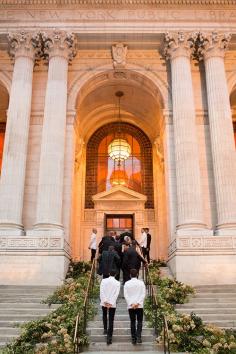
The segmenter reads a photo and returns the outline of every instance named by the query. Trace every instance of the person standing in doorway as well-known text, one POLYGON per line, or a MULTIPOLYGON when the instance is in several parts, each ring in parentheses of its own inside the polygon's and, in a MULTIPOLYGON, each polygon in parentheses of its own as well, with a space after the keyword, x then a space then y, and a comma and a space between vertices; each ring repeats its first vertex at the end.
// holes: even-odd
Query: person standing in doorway
POLYGON ((147 242, 147 234, 144 228, 142 228, 141 231, 141 237, 139 245, 141 247, 142 251, 143 257, 146 258, 147 242))
POLYGON ((147 244, 146 253, 148 265, 150 262, 150 252, 151 238, 151 234, 149 232, 149 228, 146 228, 147 240, 147 244))
POLYGON ((91 233, 89 247, 88 247, 91 251, 91 262, 93 262, 93 258, 94 259, 96 255, 97 243, 97 229, 95 228, 92 229, 92 235, 91 233))
POLYGON ((143 305, 146 294, 146 290, 145 285, 143 281, 137 279, 137 274, 138 274, 136 269, 131 269, 130 273, 131 279, 125 283, 124 288, 124 296, 127 303, 128 310, 129 312, 131 331, 132 342, 135 346, 136 343, 142 344, 141 332, 142 334, 143 312, 143 305), (135 325, 137 320, 137 326, 135 325))
POLYGON ((116 303, 120 290, 120 282, 115 279, 116 272, 112 270, 110 274, 109 278, 104 279, 101 281, 100 288, 100 297, 103 315, 104 334, 107 335, 107 345, 112 344, 113 327, 116 308, 116 303))

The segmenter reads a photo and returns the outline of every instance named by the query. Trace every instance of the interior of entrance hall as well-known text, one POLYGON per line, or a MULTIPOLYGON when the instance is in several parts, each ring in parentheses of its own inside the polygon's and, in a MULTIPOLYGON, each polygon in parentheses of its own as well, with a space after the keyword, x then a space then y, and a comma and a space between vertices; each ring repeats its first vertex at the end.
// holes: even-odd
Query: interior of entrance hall
POLYGON ((162 113, 163 107, 162 98, 157 86, 146 76, 141 72, 135 72, 131 70, 121 71, 108 70, 92 76, 78 91, 76 107, 77 111, 75 125, 75 167, 73 193, 72 219, 73 257, 80 259, 89 259, 88 243, 92 227, 98 228, 98 234, 100 238, 109 230, 120 231, 131 228, 137 240, 143 227, 149 227, 152 238, 151 254, 153 258, 166 258, 168 241, 167 232, 167 219, 164 156, 165 132, 162 113), (109 145, 113 140, 119 130, 131 148, 130 155, 125 161, 119 162, 112 160, 108 152, 109 145), (119 102, 116 94, 119 90, 124 94, 119 102))

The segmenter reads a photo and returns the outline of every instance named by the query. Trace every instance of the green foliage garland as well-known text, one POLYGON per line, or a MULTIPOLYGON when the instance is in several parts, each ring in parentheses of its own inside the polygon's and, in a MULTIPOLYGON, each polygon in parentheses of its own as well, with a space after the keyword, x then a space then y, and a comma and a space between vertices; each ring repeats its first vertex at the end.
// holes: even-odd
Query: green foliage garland
MULTIPOLYGON (((73 340, 76 316, 79 312, 83 317, 83 303, 91 268, 90 264, 83 262, 78 262, 78 263, 70 265, 68 277, 66 283, 57 289, 52 296, 50 296, 43 302, 49 305, 54 304, 62 304, 57 309, 40 320, 32 321, 22 326, 22 333, 16 340, 1 351, 2 354, 59 354, 57 353, 69 354, 73 353, 73 340)), ((88 344, 88 337, 82 333, 82 326, 78 328, 79 332, 80 344, 82 346, 88 344)), ((88 318, 92 318, 95 314, 95 306, 91 303, 88 308, 88 318)), ((93 297, 98 293, 98 285, 96 282, 95 284, 93 297)))
MULTIPOLYGON (((168 323, 170 343, 172 351, 179 351, 191 353, 206 354, 236 354, 236 333, 232 330, 223 330, 214 325, 206 324, 202 322, 201 318, 192 313, 190 315, 186 314, 181 314, 176 311, 174 305, 187 302, 188 296, 194 294, 194 289, 191 287, 175 280, 160 277, 160 272, 159 267, 155 264, 150 265, 150 275, 153 283, 157 288, 157 296, 158 306, 157 317, 158 331, 160 335, 157 339, 160 343, 163 339, 162 314, 165 314, 168 323)), ((145 303, 145 314, 151 325, 154 326, 155 318, 150 299, 148 297, 145 303)))

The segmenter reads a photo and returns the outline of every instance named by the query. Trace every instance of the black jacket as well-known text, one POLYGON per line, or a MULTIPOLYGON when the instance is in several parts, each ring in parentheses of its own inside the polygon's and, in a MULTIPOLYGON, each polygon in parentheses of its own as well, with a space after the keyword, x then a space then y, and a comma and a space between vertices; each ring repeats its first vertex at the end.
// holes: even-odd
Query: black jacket
POLYGON ((118 273, 120 264, 120 258, 116 252, 117 251, 103 251, 99 261, 99 265, 98 274, 107 276, 109 275, 111 270, 116 272, 117 273, 118 273))
POLYGON ((131 269, 135 269, 139 270, 141 266, 141 262, 147 263, 145 261, 137 251, 132 247, 131 247, 126 251, 125 251, 123 255, 123 259, 122 268, 130 271, 131 269))
POLYGON ((109 247, 110 245, 111 247, 111 245, 115 247, 115 242, 112 236, 104 236, 100 242, 98 246, 99 250, 99 253, 102 254, 104 250, 105 251, 108 251, 109 247))
POLYGON ((151 239, 151 234, 148 233, 147 236, 147 249, 150 249, 151 239))

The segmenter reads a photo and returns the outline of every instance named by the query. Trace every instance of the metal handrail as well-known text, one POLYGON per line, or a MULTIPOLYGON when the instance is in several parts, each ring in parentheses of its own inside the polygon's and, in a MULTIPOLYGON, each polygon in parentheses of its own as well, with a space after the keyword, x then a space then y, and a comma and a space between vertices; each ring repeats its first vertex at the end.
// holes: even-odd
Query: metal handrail
MULTIPOLYGON (((153 308, 154 314, 154 330, 156 335, 158 335, 158 315, 157 317, 158 304, 155 287, 151 280, 151 279, 148 266, 142 268, 144 268, 143 275, 144 273, 144 281, 146 285, 147 291, 148 294, 151 300, 152 310, 153 308)), ((162 313, 163 333, 164 333, 163 337, 164 341, 164 354, 170 354, 170 347, 169 334, 168 323, 164 313, 162 313)))
MULTIPOLYGON (((90 296, 93 290, 95 278, 95 270, 96 260, 94 257, 93 262, 91 268, 91 272, 89 278, 88 283, 85 294, 83 306, 83 325, 82 329, 84 334, 86 333, 87 321, 87 310, 89 303, 91 297, 90 296)), ((76 319, 74 335, 73 343, 74 347, 74 354, 78 354, 79 352, 79 345, 80 343, 78 334, 78 330, 81 319, 80 317, 80 313, 78 313, 76 317, 76 319)))

